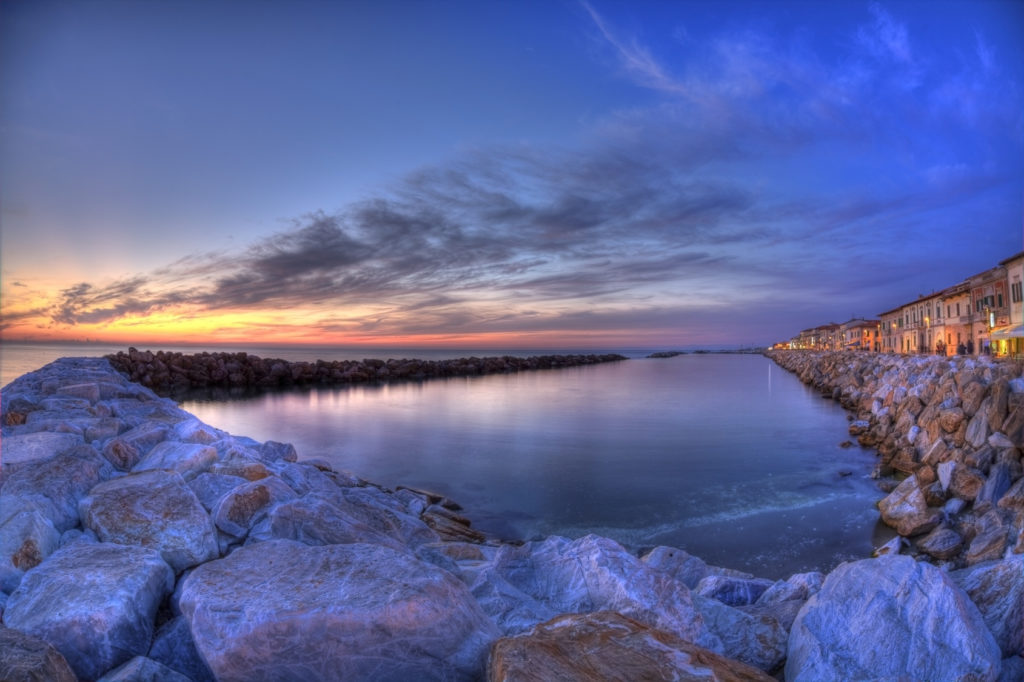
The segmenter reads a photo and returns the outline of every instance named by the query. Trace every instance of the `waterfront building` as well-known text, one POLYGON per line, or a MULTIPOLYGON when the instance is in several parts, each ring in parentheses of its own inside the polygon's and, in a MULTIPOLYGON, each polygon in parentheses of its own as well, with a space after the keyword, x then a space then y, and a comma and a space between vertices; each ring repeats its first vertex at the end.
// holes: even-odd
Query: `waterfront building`
POLYGON ((898 324, 900 316, 900 308, 880 313, 880 332, 881 352, 894 353, 899 352, 898 341, 898 324))
POLYGON ((1000 265, 968 278, 967 283, 970 289, 971 311, 973 318, 972 328, 975 354, 990 353, 991 339, 990 335, 993 330, 1003 331, 1010 327, 1009 308, 1009 294, 1007 284, 1007 269, 1000 265))
POLYGON ((854 318, 840 325, 840 336, 843 350, 863 350, 876 351, 880 350, 879 320, 868 320, 860 318, 854 318))
POLYGON ((1004 260, 1000 263, 1006 270, 1007 281, 1009 293, 1009 326, 1000 328, 992 331, 991 336, 997 355, 1009 355, 1016 358, 1024 357, 1024 292, 1022 288, 1024 284, 1024 251, 1004 260))
POLYGON ((940 304, 945 314, 944 333, 946 337, 946 349, 947 355, 953 355, 962 352, 966 353, 969 339, 973 348, 972 326, 973 316, 971 312, 969 284, 963 282, 946 289, 942 292, 940 304))

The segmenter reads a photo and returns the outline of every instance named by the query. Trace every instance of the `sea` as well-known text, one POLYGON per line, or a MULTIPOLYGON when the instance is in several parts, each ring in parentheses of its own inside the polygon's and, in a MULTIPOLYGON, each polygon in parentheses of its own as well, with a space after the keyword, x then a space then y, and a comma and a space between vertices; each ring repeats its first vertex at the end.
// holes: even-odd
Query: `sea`
MULTIPOLYGON (((863 558, 892 535, 880 522, 875 504, 882 495, 869 476, 877 455, 847 442, 847 414, 761 354, 688 353, 669 358, 646 358, 651 349, 516 350, 252 347, 234 350, 289 360, 387 358, 442 359, 456 357, 581 352, 622 352, 627 361, 564 369, 376 385, 278 390, 233 395, 200 392, 176 397, 182 407, 205 422, 236 435, 294 443, 301 458, 319 458, 388 488, 405 485, 443 494, 460 503, 475 527, 508 540, 528 540, 554 534, 575 538, 593 533, 614 539, 639 554, 660 544, 681 548, 711 563, 776 579, 809 569, 826 571, 845 560, 863 558)), ((0 344, 1 384, 63 355, 94 356, 126 349, 118 345, 0 344)), ((197 346, 162 349, 198 352, 197 346)))

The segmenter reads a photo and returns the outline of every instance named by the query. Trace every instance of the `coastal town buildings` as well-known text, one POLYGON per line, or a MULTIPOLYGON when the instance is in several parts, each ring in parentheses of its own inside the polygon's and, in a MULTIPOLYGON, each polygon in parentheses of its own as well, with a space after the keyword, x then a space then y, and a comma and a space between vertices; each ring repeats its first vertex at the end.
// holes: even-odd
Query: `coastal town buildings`
POLYGON ((804 330, 797 337, 776 346, 823 350, 858 350, 904 354, 987 355, 1024 357, 1024 251, 1002 261, 997 265, 946 288, 917 298, 881 313, 878 320, 853 319, 841 324, 832 323, 804 330))

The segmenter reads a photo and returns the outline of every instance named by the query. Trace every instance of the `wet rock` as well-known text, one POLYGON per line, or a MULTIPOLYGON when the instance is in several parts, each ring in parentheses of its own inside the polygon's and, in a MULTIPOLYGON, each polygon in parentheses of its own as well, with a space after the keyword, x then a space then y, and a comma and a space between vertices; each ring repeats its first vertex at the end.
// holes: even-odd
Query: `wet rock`
POLYGON ((25 572, 35 567, 57 550, 61 534, 55 529, 50 521, 33 509, 12 514, 5 520, 0 520, 0 591, 10 593, 18 586, 25 572))
POLYGON ((178 472, 187 481, 208 469, 217 459, 217 451, 208 445, 170 441, 163 441, 154 446, 144 458, 131 469, 136 472, 161 469, 178 472))
POLYGON ((216 533, 212 520, 195 495, 177 473, 159 470, 131 474, 102 483, 94 488, 80 504, 80 512, 84 526, 92 530, 104 542, 143 546, 156 549, 176 572, 217 557, 219 553, 216 533))
POLYGON ((931 565, 898 556, 844 563, 828 575, 820 592, 809 599, 798 615, 791 632, 786 667, 786 680, 867 679, 958 679, 997 680, 1000 668, 1001 652, 977 608, 946 574, 931 565))
POLYGON ((78 679, 61 653, 46 641, 26 634, 14 629, 0 625, 0 680, 7 682, 78 682, 78 679))
POLYGON ((937 510, 929 508, 923 493, 918 485, 916 477, 912 475, 899 484, 897 488, 885 498, 879 501, 878 505, 882 520, 887 524, 896 529, 901 536, 910 536, 927 532, 936 526, 941 520, 941 513, 937 510))
POLYGON ((61 652, 78 677, 95 680, 109 670, 136 655, 144 655, 149 649, 157 606, 174 585, 173 573, 157 552, 143 548, 103 543, 95 544, 76 543, 57 551, 47 561, 26 574, 17 590, 11 595, 4 613, 4 621, 6 625, 49 642, 61 652))
POLYGON ((226 557, 197 567, 184 581, 178 603, 190 626, 197 648, 218 680, 289 679, 473 679, 483 668, 488 646, 499 635, 462 583, 446 572, 424 563, 403 552, 365 544, 312 547, 283 539, 242 547, 226 557))
POLYGON ((188 677, 168 668, 157 662, 142 656, 136 656, 103 676, 96 682, 191 682, 188 677))
POLYGON ((959 587, 964 590, 978 608, 1004 656, 1024 656, 1024 557, 1017 556, 1003 560, 981 563, 966 569, 951 572, 950 576, 959 587))
POLYGON ((568 680, 724 680, 767 682, 772 679, 759 670, 731 660, 683 640, 671 633, 653 628, 613 612, 601 611, 596 613, 563 615, 537 626, 528 633, 499 640, 493 648, 488 667, 488 679, 493 681, 544 682, 555 679, 568 680))

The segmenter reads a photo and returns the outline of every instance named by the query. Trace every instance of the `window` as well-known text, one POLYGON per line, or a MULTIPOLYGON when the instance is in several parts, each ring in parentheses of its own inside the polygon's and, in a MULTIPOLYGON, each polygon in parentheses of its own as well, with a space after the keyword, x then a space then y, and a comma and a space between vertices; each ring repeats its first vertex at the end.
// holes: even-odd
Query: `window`
POLYGON ((1018 281, 1011 284, 1011 299, 1014 303, 1024 301, 1024 292, 1022 292, 1022 283, 1018 281))
POLYGON ((999 308, 1003 307, 1003 294, 998 292, 997 297, 997 307, 1000 307, 999 308))
POLYGON ((959 316, 961 315, 961 311, 960 304, 959 302, 956 304, 957 316, 959 316))

